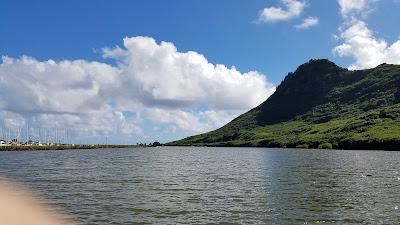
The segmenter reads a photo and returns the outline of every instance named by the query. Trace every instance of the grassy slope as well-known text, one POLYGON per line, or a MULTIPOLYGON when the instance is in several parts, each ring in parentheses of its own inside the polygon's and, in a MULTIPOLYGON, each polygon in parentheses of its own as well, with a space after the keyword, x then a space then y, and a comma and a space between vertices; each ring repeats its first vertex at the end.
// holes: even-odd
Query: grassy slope
POLYGON ((218 130, 170 143, 174 145, 240 146, 288 147, 309 148, 371 149, 382 149, 395 150, 400 149, 400 93, 399 89, 400 79, 400 67, 392 65, 383 65, 371 70, 357 71, 353 72, 338 68, 334 64, 317 62, 310 65, 302 66, 293 74, 289 74, 273 96, 258 107, 243 115, 218 130), (332 67, 326 71, 324 67, 332 67), (287 110, 290 112, 285 114, 283 110, 287 110))
POLYGON ((347 118, 335 119, 325 123, 312 124, 302 121, 290 121, 272 125, 268 125, 248 130, 242 130, 236 133, 226 135, 226 132, 219 130, 209 133, 192 137, 172 143, 178 145, 235 146, 291 147, 304 148, 332 148, 355 149, 382 149, 395 150, 400 144, 400 103, 380 110, 372 110, 352 118, 347 118))

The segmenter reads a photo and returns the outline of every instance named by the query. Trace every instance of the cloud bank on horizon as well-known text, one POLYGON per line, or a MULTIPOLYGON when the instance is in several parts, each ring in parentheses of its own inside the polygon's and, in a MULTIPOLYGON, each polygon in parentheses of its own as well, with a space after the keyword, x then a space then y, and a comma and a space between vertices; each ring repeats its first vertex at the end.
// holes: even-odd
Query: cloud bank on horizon
POLYGON ((186 134, 198 133, 210 130, 222 125, 246 110, 259 104, 275 91, 275 87, 267 81, 264 75, 255 71, 241 73, 235 67, 229 68, 220 64, 212 64, 202 55, 196 52, 179 52, 173 44, 168 42, 157 43, 153 38, 147 37, 124 38, 124 47, 103 48, 103 56, 115 61, 116 66, 100 62, 80 60, 56 62, 52 60, 41 61, 25 56, 18 58, 3 57, 0 66, 0 113, 4 127, 8 128, 23 127, 27 122, 32 127, 69 127, 79 136, 98 136, 115 135, 127 137, 145 135, 141 127, 148 122, 158 124, 159 132, 172 132, 179 131, 186 134))
MULTIPOLYGON (((17 129, 28 125, 33 129, 40 127, 69 127, 76 136, 78 141, 94 137, 113 137, 116 142, 120 140, 145 141, 166 140, 209 131, 222 126, 240 114, 258 105, 268 98, 275 90, 275 85, 269 82, 263 73, 255 71, 242 72, 233 67, 210 63, 204 55, 194 51, 183 52, 178 50, 173 42, 158 41, 151 37, 124 37, 122 46, 102 48, 102 55, 109 63, 82 59, 57 61, 53 60, 40 61, 32 57, 24 56, 17 58, 3 56, 0 62, 0 123, 3 128, 17 129)), ((373 10, 375 4, 379 4, 379 0, 337 0, 338 10, 342 21, 337 38, 341 43, 332 49, 332 53, 342 57, 350 57, 355 60, 348 68, 353 69, 361 69, 374 67, 382 63, 400 63, 400 40, 390 43, 378 37, 368 26, 365 20, 373 10)), ((304 0, 278 0, 279 5, 266 7, 260 11, 258 21, 269 25, 293 20, 299 22, 293 27, 301 32, 324 23, 319 18, 308 14, 306 8, 311 6, 311 2, 304 0)))

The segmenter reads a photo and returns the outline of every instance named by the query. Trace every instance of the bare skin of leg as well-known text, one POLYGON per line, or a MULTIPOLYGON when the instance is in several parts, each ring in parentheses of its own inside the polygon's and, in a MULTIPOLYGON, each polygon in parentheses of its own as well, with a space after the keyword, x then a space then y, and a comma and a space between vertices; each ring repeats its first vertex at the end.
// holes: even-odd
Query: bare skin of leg
POLYGON ((74 223, 64 218, 55 210, 51 208, 39 198, 33 194, 17 185, 8 181, 0 181, 0 225, 73 225, 74 223))

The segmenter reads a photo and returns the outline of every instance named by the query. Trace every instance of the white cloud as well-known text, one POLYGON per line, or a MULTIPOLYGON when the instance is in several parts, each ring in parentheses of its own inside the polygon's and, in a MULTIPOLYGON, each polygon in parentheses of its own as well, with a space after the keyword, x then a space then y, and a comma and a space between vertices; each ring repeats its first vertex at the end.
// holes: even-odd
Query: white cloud
POLYGON ((259 17, 259 21, 264 22, 275 22, 289 20, 293 18, 298 17, 303 11, 306 5, 307 4, 303 1, 297 0, 281 0, 282 4, 285 5, 285 8, 279 7, 272 7, 264 8, 260 13, 259 17))
POLYGON ((297 25, 296 26, 297 29, 306 29, 310 28, 314 26, 317 26, 319 23, 319 19, 315 17, 309 17, 305 19, 304 19, 302 23, 297 25))
POLYGON ((363 69, 376 67, 378 65, 383 63, 400 64, 400 39, 391 44, 384 40, 376 37, 373 31, 368 28, 367 24, 363 20, 367 19, 368 14, 374 9, 372 5, 380 0, 338 0, 344 20, 343 26, 339 28, 340 34, 338 37, 339 40, 343 40, 343 43, 337 46, 332 51, 340 56, 348 56, 354 58, 355 62, 350 65, 349 69, 363 69))
POLYGON ((27 123, 37 127, 68 127, 80 135, 103 135, 152 136, 144 133, 148 122, 160 124, 166 129, 187 134, 206 131, 217 128, 241 113, 263 102, 276 88, 266 81, 265 76, 255 71, 241 73, 234 67, 229 68, 223 65, 210 63, 203 55, 195 52, 179 52, 172 43, 165 42, 157 43, 154 39, 147 37, 135 37, 125 38, 123 47, 107 48, 103 49, 103 56, 115 60, 115 65, 98 62, 90 62, 83 60, 66 60, 58 62, 51 60, 41 61, 28 57, 15 58, 3 57, 0 70, 0 123, 4 126, 20 127, 27 123))
POLYGON ((229 122, 233 119, 238 115, 239 111, 221 110, 208 110, 200 112, 192 111, 186 111, 179 109, 152 108, 151 108, 143 112, 146 118, 154 123, 159 124, 167 124, 173 126, 174 128, 194 134, 200 133, 211 130, 224 125, 229 122))
POLYGON ((364 16, 368 15, 371 9, 371 5, 375 2, 380 1, 378 0, 338 0, 338 4, 339 4, 342 16, 345 17, 345 18, 355 14, 360 14, 364 16))
POLYGON ((121 74, 121 81, 120 91, 124 91, 127 94, 116 96, 116 99, 125 102, 135 99, 148 106, 181 107, 190 107, 196 105, 200 105, 215 109, 240 109, 242 110, 251 108, 263 101, 274 91, 274 87, 266 81, 266 77, 255 71, 244 73, 237 71, 234 67, 228 68, 223 65, 209 63, 203 55, 192 51, 188 52, 178 52, 176 48, 172 43, 166 42, 157 43, 154 39, 146 37, 124 38, 124 50, 119 47, 112 49, 104 49, 104 56, 117 60, 121 74))
POLYGON ((3 116, 0 120, 5 127, 20 128, 28 122, 35 127, 68 127, 78 135, 113 134, 140 134, 140 129, 133 119, 126 118, 116 109, 111 106, 111 101, 106 94, 118 83, 118 69, 106 64, 81 60, 56 62, 51 60, 41 62, 26 56, 16 59, 3 56, 3 61, 0 65, 0 112, 3 116))
POLYGON ((341 56, 349 56, 354 58, 355 62, 350 67, 350 69, 359 69, 372 68, 382 63, 400 64, 400 40, 397 41, 390 45, 383 39, 379 39, 375 37, 373 32, 367 26, 365 22, 361 21, 355 21, 354 23, 342 32, 340 36, 344 41, 344 43, 334 48, 334 52, 341 56))
POLYGON ((363 10, 366 6, 367 0, 338 0, 339 5, 341 10, 342 15, 347 15, 352 12, 355 11, 359 11, 363 10))
POLYGON ((18 128, 24 125, 25 121, 25 119, 19 114, 4 110, 5 111, 0 111, 0 115, 3 122, 3 124, 4 128, 13 129, 18 128))
POLYGON ((50 60, 41 62, 29 57, 24 56, 18 59, 3 57, 3 62, 0 66, 0 107, 6 109, 17 112, 31 113, 42 112, 40 111, 55 113, 78 113, 82 111, 87 112, 104 109, 105 103, 102 98, 100 89, 111 88, 116 82, 117 69, 106 64, 95 62, 89 62, 82 60, 57 62, 50 60))

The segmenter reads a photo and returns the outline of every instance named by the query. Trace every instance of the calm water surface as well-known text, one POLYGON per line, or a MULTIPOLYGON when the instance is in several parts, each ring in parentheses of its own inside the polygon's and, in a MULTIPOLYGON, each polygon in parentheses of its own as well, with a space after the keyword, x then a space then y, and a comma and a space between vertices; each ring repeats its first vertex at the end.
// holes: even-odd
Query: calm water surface
POLYGON ((0 176, 14 178, 39 193, 82 224, 251 224, 400 224, 400 152, 360 151, 285 150, 279 149, 223 148, 183 148, 163 147, 159 148, 108 150, 39 151, 33 152, 0 152, 0 176))

